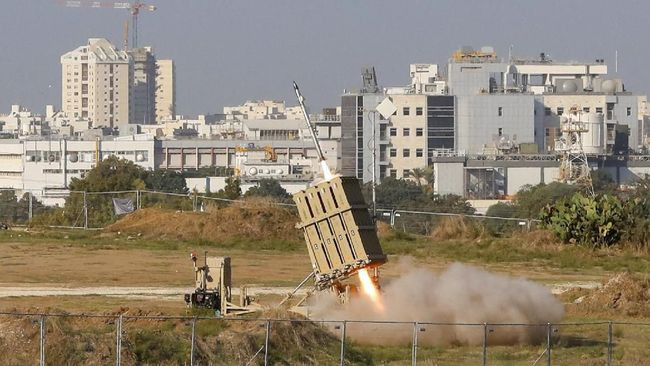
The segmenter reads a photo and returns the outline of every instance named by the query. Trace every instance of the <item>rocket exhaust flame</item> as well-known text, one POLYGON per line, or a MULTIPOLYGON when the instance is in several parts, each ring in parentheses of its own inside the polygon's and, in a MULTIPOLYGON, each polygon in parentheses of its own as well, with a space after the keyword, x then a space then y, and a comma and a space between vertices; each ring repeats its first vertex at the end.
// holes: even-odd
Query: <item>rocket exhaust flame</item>
POLYGON ((380 298, 378 290, 375 285, 368 272, 366 268, 359 270, 358 272, 363 292, 368 296, 375 305, 379 311, 383 311, 383 305, 380 298))

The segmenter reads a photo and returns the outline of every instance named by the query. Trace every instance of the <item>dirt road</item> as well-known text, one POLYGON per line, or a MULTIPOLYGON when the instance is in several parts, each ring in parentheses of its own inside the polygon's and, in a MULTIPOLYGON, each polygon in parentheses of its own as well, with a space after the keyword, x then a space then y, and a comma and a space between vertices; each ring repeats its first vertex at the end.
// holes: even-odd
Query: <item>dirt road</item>
MULTIPOLYGON (((11 286, 9 287, 0 287, 0 298, 17 297, 90 296, 97 296, 116 297, 128 299, 180 301, 184 294, 192 292, 194 288, 184 287, 79 287, 33 287, 35 286, 23 287, 11 286)), ((287 287, 248 287, 248 294, 253 296, 268 295, 286 295, 294 289, 287 287)), ((232 288, 233 295, 238 296, 240 292, 240 288, 232 288)), ((301 289, 296 293, 299 295, 306 293, 306 289, 301 289)))

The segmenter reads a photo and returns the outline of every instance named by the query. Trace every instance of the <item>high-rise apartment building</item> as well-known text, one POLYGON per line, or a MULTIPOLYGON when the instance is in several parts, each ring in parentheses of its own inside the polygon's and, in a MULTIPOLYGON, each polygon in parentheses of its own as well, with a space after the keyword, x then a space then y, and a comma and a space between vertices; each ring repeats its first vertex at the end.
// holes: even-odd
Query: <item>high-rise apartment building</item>
POLYGON ((77 117, 89 119, 96 126, 114 127, 128 123, 130 115, 129 97, 131 81, 131 58, 126 52, 119 50, 107 40, 102 38, 90 38, 87 45, 80 47, 61 56, 62 72, 62 111, 72 118, 77 117))
POLYGON ((130 123, 145 124, 155 124, 156 116, 155 100, 156 96, 156 60, 151 47, 143 47, 130 50, 128 52, 132 59, 133 71, 133 83, 131 89, 131 114, 130 123))
POLYGON ((157 60, 156 63, 155 88, 155 118, 158 123, 166 119, 175 119, 176 115, 176 106, 175 102, 176 94, 175 66, 173 60, 157 60))

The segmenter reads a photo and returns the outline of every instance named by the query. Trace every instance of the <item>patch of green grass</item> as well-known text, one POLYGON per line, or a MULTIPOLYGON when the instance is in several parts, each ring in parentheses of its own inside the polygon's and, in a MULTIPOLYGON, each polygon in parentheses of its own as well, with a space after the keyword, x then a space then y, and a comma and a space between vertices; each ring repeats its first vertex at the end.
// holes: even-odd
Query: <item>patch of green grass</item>
POLYGON ((225 241, 210 241, 201 239, 185 241, 172 240, 168 239, 161 240, 147 239, 135 236, 121 235, 103 235, 99 232, 80 230, 50 229, 35 231, 6 231, 0 232, 0 244, 5 243, 47 244, 62 244, 83 247, 89 249, 134 249, 157 250, 181 250, 199 247, 248 250, 267 250, 283 252, 294 252, 304 250, 304 243, 297 241, 288 241, 275 239, 263 240, 251 240, 244 238, 237 238, 225 241))
POLYGON ((606 271, 619 271, 646 272, 650 271, 650 254, 638 253, 630 249, 622 249, 616 252, 605 249, 596 250, 580 246, 572 245, 552 250, 548 248, 527 246, 518 238, 490 238, 478 240, 455 240, 435 241, 429 238, 421 237, 406 241, 393 239, 382 241, 382 246, 385 252, 390 255, 407 255, 419 258, 439 258, 451 261, 455 261, 494 264, 515 263, 529 263, 533 261, 544 266, 561 269, 602 269, 606 271))

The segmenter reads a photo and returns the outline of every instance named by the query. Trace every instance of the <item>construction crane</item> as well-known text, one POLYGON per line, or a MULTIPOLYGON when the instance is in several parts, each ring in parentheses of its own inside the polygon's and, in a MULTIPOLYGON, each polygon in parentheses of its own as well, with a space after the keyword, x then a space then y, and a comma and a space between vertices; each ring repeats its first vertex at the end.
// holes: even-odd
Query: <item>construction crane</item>
MULTIPOLYGON (((156 10, 156 6, 143 3, 139 1, 127 2, 101 1, 79 0, 59 0, 65 7, 78 8, 84 7, 95 8, 126 9, 130 11, 132 18, 131 20, 132 24, 132 40, 131 45, 133 48, 137 48, 138 42, 138 18, 140 11, 144 10, 152 12, 156 10)), ((124 48, 128 49, 128 26, 124 26, 124 48)))

